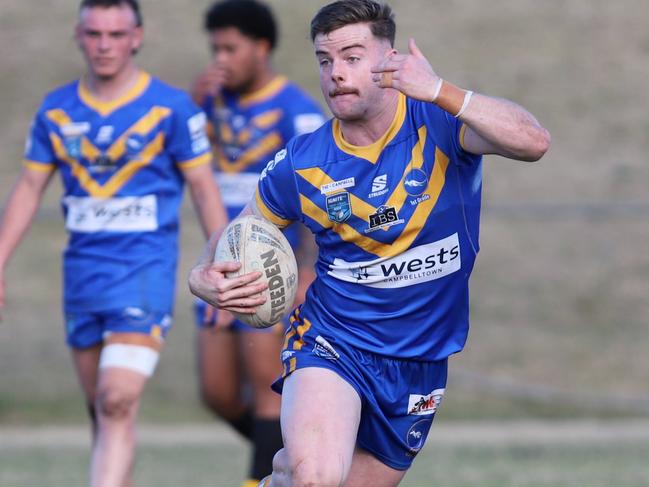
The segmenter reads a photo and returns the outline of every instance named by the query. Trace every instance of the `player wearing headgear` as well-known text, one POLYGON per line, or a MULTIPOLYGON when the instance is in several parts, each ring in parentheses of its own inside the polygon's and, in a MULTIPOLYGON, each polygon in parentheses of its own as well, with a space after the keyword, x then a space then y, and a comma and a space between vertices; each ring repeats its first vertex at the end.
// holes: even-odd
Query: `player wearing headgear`
MULTIPOLYGON (((405 53, 399 53, 394 47, 395 25, 390 7, 372 0, 343 0, 324 6, 311 21, 311 34, 320 70, 321 89, 335 118, 313 133, 295 139, 263 170, 254 201, 245 212, 255 212, 281 227, 298 219, 314 233, 319 250, 315 280, 307 292, 305 303, 294 311, 282 354, 284 373, 273 386, 283 394, 281 420, 285 446, 275 457, 273 474, 260 482, 263 487, 303 486, 390 487, 398 485, 425 442, 434 417, 446 390, 447 358, 463 348, 468 332, 468 281, 477 255, 483 154, 497 154, 517 160, 536 161, 548 150, 550 135, 527 110, 511 102, 460 89, 437 75, 412 38, 405 53)), ((238 263, 201 263, 190 272, 190 289, 217 307, 249 313, 262 302, 257 272, 230 279, 223 273, 238 269, 238 263)))
MULTIPOLYGON (((194 83, 192 90, 194 100, 201 105, 207 115, 215 152, 214 173, 230 218, 236 217, 254 193, 260 173, 268 162, 293 136, 310 132, 325 122, 318 104, 298 86, 272 69, 271 56, 278 40, 278 28, 271 10, 267 5, 255 0, 227 0, 214 3, 206 12, 204 24, 212 52, 212 60, 194 83)), ((255 329, 233 318, 226 310, 215 317, 211 308, 197 300, 199 380, 202 398, 209 408, 223 418, 252 443, 252 456, 248 480, 244 485, 256 485, 258 480, 272 471, 272 457, 282 446, 279 418, 280 398, 270 390, 270 385, 282 369, 278 359, 282 343, 282 324, 267 330, 255 329)), ((302 259, 300 268, 301 302, 306 288, 313 278, 313 257, 304 256, 313 246, 308 235, 300 237, 298 225, 286 229, 285 234, 302 259)))
MULTIPOLYGON (((164 340, 171 327, 175 285, 180 205, 185 181, 206 234, 225 224, 226 216, 210 172, 211 148, 206 133, 206 116, 184 92, 166 84, 138 68, 133 57, 142 44, 143 28, 139 6, 136 0, 82 0, 75 38, 87 62, 84 77, 49 93, 36 114, 26 146, 24 168, 7 203, 0 231, 0 279, 10 256, 30 224, 46 187, 58 170, 64 191, 61 201, 69 240, 64 253, 63 305, 67 340, 92 420, 93 438, 90 486, 131 486, 135 444, 135 423, 142 392, 157 363, 164 340)), ((4 281, 0 287, 0 305, 4 295, 4 281)))

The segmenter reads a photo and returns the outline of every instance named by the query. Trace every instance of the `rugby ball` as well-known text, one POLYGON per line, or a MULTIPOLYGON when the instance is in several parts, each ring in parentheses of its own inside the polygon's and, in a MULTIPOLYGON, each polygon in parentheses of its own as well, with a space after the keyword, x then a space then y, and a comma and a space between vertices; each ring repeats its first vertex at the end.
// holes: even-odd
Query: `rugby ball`
POLYGON ((281 231, 274 225, 261 217, 253 215, 247 215, 234 220, 226 227, 217 244, 214 257, 214 262, 235 261, 243 263, 239 271, 228 273, 226 277, 234 277, 256 271, 263 272, 261 279, 269 285, 262 294, 266 297, 265 303, 258 307, 254 314, 232 313, 240 320, 255 328, 266 328, 279 322, 285 316, 292 306, 296 295, 298 279, 297 263, 291 246, 281 231))

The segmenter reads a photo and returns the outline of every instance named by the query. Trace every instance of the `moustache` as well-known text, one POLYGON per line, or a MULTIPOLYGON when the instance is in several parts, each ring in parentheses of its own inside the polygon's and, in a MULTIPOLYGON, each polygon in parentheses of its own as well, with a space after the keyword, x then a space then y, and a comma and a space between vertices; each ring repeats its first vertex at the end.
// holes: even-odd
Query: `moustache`
POLYGON ((358 94, 358 90, 353 89, 349 88, 337 88, 329 91, 329 95, 330 97, 334 97, 339 95, 352 94, 358 94))

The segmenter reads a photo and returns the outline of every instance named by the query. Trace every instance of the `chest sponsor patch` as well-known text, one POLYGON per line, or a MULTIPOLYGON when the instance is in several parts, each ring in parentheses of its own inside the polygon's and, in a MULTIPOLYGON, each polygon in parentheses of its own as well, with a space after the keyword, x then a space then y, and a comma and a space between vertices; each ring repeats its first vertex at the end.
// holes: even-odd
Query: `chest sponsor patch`
POLYGON ((122 197, 105 199, 90 197, 82 197, 68 196, 64 198, 63 202, 67 209, 66 224, 66 229, 72 232, 91 233, 103 231, 114 232, 137 232, 154 231, 158 229, 157 214, 157 199, 155 195, 147 195, 145 196, 122 197))
POLYGON ((339 280, 356 283, 376 288, 400 288, 434 280, 453 274, 461 269, 461 258, 458 234, 454 233, 448 237, 438 241, 412 248, 394 257, 366 262, 348 262, 342 259, 336 258, 330 266, 329 275, 339 280))
POLYGON ((320 188, 321 194, 326 194, 338 191, 347 188, 355 186, 355 177, 351 177, 342 180, 336 181, 326 184, 322 185, 320 188))

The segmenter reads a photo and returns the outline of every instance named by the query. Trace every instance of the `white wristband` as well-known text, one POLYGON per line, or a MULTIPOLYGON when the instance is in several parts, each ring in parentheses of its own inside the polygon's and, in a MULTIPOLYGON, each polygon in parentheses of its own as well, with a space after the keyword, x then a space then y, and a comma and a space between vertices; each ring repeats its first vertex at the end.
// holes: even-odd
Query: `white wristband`
POLYGON ((473 92, 471 91, 466 91, 465 94, 462 106, 456 115, 454 115, 455 118, 459 118, 464 112, 466 109, 473 94, 473 92))
POLYGON ((439 77, 437 82, 436 83, 434 91, 434 94, 432 99, 431 102, 434 102, 438 97, 441 91, 443 80, 441 77, 439 77))

